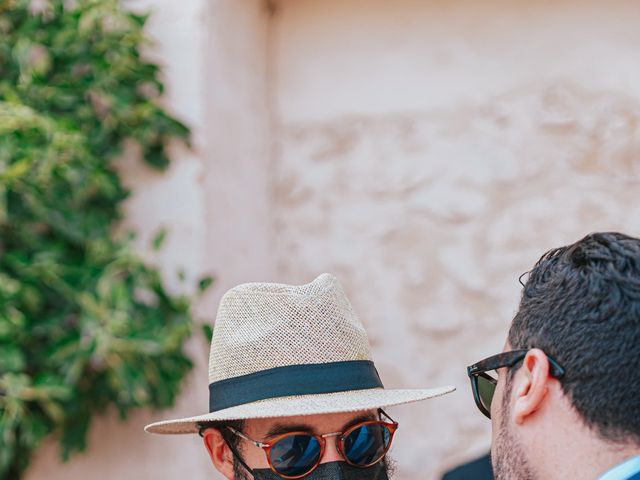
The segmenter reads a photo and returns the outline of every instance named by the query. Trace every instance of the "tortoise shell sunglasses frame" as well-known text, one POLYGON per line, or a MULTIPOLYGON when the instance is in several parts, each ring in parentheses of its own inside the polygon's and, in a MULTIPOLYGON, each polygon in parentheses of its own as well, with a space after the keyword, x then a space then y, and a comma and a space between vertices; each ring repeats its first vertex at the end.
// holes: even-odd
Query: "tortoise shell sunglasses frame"
MULTIPOLYGON (((294 431, 288 432, 278 435, 271 439, 268 443, 255 440, 247 436, 241 432, 231 427, 225 427, 235 435, 251 443, 255 446, 261 448, 265 453, 267 461, 272 472, 285 479, 292 480, 299 479, 305 477, 314 471, 320 464, 324 455, 326 444, 326 439, 330 437, 337 437, 336 448, 347 464, 357 468, 368 468, 380 462, 386 455, 392 443, 393 437, 398 427, 398 423, 391 418, 388 414, 379 408, 379 414, 384 415, 390 422, 379 420, 368 420, 352 425, 343 432, 335 432, 319 435, 315 435, 305 431, 294 431), (315 438, 321 448, 317 460, 302 474, 293 476, 284 474, 277 469, 272 463, 271 456, 271 450, 281 439, 296 435, 302 435, 315 438), (371 425, 378 425, 387 429, 389 433, 388 441, 378 458, 371 462, 363 465, 351 462, 345 453, 345 441, 349 435, 356 430, 371 425)), ((202 437, 203 428, 200 433, 202 437)))

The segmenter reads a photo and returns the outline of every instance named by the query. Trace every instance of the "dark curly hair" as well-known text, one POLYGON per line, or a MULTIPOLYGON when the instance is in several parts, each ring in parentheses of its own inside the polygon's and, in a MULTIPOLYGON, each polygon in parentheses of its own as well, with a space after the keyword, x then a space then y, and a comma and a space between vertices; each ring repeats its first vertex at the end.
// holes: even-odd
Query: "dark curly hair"
POLYGON ((514 349, 538 347, 558 360, 566 371, 562 384, 564 391, 583 420, 603 438, 610 441, 640 443, 640 240, 620 233, 607 232, 590 234, 574 244, 552 250, 543 255, 530 273, 523 290, 520 305, 509 332, 509 341, 514 349))

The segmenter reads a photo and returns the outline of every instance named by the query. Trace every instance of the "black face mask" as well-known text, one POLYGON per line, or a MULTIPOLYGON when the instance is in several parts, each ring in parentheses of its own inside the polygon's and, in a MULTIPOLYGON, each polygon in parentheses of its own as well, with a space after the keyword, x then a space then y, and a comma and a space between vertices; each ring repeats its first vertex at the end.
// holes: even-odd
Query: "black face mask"
MULTIPOLYGON (((388 480, 386 465, 384 460, 368 468, 357 468, 341 461, 322 463, 313 471, 301 480, 388 480)), ((275 474, 272 470, 268 469, 255 469, 249 470, 255 480, 281 480, 282 477, 275 474)))

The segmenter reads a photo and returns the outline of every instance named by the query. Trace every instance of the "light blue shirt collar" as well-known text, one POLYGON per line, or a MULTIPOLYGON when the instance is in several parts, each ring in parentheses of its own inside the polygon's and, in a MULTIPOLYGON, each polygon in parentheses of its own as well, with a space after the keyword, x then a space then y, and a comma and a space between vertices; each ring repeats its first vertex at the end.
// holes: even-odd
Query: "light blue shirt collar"
POLYGON ((612 468, 599 478, 599 480, 625 480, 635 474, 640 473, 640 454, 612 468))

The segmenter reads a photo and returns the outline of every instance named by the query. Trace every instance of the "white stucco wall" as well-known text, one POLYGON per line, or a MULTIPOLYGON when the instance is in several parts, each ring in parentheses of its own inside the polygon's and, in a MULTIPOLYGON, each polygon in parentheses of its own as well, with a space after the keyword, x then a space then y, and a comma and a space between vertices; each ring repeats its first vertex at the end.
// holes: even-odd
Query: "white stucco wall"
POLYGON ((640 64, 638 60, 640 5, 636 2, 568 1, 564 2, 324 0, 282 0, 274 20, 275 77, 280 147, 274 159, 274 209, 279 276, 290 281, 305 281, 320 270, 334 271, 343 281, 368 328, 381 375, 387 386, 406 387, 456 383, 458 393, 417 406, 392 410, 402 425, 393 451, 401 480, 434 478, 446 468, 488 449, 490 424, 474 407, 464 367, 501 349, 519 297, 518 275, 528 270, 546 249, 574 241, 593 230, 617 229, 640 234, 640 64))
MULTIPOLYGON (((198 321, 212 321, 221 292, 239 282, 259 280, 305 283, 324 270, 340 277, 369 332, 378 368, 388 388, 456 383, 458 392, 446 398, 391 410, 401 423, 394 450, 400 480, 436 479, 445 468, 483 452, 489 444, 489 423, 473 405, 464 366, 500 350, 520 293, 517 279, 546 249, 573 241, 592 230, 617 229, 640 235, 640 65, 638 61, 640 8, 637 2, 576 0, 539 2, 402 0, 183 0, 142 0, 130 6, 155 10, 147 29, 158 44, 152 55, 165 65, 168 107, 194 128, 195 148, 190 152, 177 148, 171 170, 162 176, 128 160, 121 170, 136 193, 127 205, 127 225, 139 230, 139 249, 160 265, 170 288, 180 290, 204 273, 214 273, 217 284, 197 306, 198 321), (148 251, 149 240, 163 224, 171 229, 164 249, 156 255, 148 251), (188 273, 184 285, 176 280, 179 267, 188 273)), ((152 419, 190 415, 206 409, 206 344, 195 338, 189 348, 198 363, 175 410, 139 413, 122 425, 112 415, 95 422, 87 454, 59 466, 51 444, 40 452, 27 480, 216 478, 197 437, 159 437, 142 434, 142 427, 152 419)))

